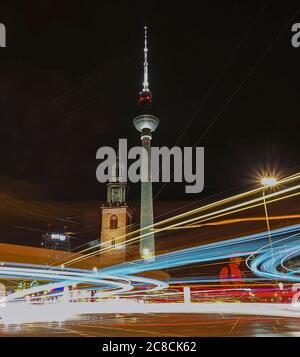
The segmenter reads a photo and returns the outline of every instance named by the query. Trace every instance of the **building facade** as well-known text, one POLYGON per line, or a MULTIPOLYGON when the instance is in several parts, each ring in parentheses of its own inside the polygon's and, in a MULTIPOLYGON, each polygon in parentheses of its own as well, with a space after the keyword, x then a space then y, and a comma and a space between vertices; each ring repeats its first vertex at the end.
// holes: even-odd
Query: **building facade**
POLYGON ((102 213, 101 234, 100 239, 101 243, 100 250, 100 265, 105 266, 124 263, 128 254, 128 248, 126 244, 127 237, 127 233, 129 233, 132 219, 131 211, 127 205, 126 201, 127 183, 122 181, 118 161, 117 162, 117 166, 112 170, 116 173, 112 177, 112 181, 107 184, 107 203, 102 208, 102 213))

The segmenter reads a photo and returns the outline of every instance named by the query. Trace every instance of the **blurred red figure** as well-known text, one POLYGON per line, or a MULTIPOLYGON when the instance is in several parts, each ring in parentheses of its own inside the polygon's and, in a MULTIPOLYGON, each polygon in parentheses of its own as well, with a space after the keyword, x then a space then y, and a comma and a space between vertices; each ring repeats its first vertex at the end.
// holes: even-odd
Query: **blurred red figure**
POLYGON ((230 263, 222 268, 220 272, 220 280, 222 285, 239 285, 244 284, 244 275, 239 266, 241 265, 242 259, 242 258, 237 256, 235 257, 231 257, 230 259, 230 263), (227 281, 227 279, 232 279, 232 281, 227 281))

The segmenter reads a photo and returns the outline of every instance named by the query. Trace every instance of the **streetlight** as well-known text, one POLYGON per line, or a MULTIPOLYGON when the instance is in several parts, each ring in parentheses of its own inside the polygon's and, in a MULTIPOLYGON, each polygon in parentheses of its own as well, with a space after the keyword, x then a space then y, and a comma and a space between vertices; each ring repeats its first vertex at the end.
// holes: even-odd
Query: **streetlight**
POLYGON ((266 177, 262 177, 260 181, 261 185, 265 188, 269 188, 274 187, 278 185, 278 181, 276 177, 272 176, 264 176, 266 177))
POLYGON ((263 201, 265 213, 266 221, 268 232, 269 240, 272 256, 273 258, 273 250, 271 233, 270 228, 268 213, 266 200, 265 197, 265 193, 266 189, 268 189, 276 187, 278 184, 278 179, 274 176, 263 176, 265 177, 261 177, 260 182, 263 188, 262 192, 263 194, 263 201))

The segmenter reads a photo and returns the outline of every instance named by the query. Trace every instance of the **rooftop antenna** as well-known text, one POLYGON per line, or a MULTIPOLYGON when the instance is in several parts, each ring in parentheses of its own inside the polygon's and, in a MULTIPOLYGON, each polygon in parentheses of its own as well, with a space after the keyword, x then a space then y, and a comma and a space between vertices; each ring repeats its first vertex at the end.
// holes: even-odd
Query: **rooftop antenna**
POLYGON ((143 92, 149 92, 148 71, 148 56, 147 37, 147 31, 148 29, 146 25, 144 28, 144 75, 143 88, 143 92))

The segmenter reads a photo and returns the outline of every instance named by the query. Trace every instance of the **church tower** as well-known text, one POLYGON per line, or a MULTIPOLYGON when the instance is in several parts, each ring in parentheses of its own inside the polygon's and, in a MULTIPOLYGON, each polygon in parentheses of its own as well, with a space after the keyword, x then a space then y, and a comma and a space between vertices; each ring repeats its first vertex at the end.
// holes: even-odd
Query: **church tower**
POLYGON ((127 251, 126 246, 126 235, 128 232, 128 228, 131 224, 131 220, 132 218, 130 210, 126 203, 127 182, 122 181, 122 174, 121 172, 122 168, 119 164, 119 158, 113 168, 113 174, 111 179, 107 186, 107 204, 102 207, 102 214, 101 237, 100 236, 101 244, 100 262, 102 266, 114 265, 122 263, 126 261, 126 255, 127 251))

